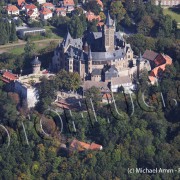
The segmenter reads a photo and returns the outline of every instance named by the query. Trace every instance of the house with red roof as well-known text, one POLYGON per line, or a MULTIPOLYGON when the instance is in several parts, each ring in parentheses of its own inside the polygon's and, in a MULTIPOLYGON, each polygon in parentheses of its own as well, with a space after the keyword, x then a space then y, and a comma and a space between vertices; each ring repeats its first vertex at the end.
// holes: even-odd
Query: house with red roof
POLYGON ((97 144, 95 143, 91 143, 91 144, 80 141, 79 141, 76 139, 75 139, 71 142, 70 147, 70 151, 76 151, 81 152, 87 150, 94 150, 92 151, 97 150, 101 150, 103 149, 102 145, 97 144))
POLYGON ((33 4, 26 4, 25 6, 25 10, 27 14, 28 12, 28 11, 32 10, 36 13, 38 13, 38 8, 33 4))
POLYGON ((162 76, 163 72, 166 68, 166 65, 170 65, 172 64, 172 60, 170 56, 163 54, 159 53, 159 54, 153 51, 148 50, 147 49, 143 55, 143 58, 147 60, 149 60, 151 67, 152 70, 151 71, 149 77, 149 79, 152 85, 153 84, 158 80, 156 79, 160 78, 162 76))
POLYGON ((19 15, 19 9, 14 5, 10 5, 6 6, 5 10, 7 11, 8 15, 19 15))
POLYGON ((38 8, 33 4, 26 4, 25 6, 25 10, 27 17, 31 18, 32 19, 36 19, 39 15, 38 8))
POLYGON ((51 3, 43 3, 42 6, 42 8, 47 8, 51 10, 54 10, 55 8, 55 6, 51 3))
POLYGON ((70 12, 74 10, 74 6, 75 6, 74 0, 63 0, 63 6, 67 8, 67 12, 70 12))
POLYGON ((36 2, 38 2, 40 4, 46 3, 46 0, 36 0, 36 2))
POLYGON ((24 1, 26 0, 17 0, 17 3, 19 7, 20 7, 27 2, 24 1))
POLYGON ((37 12, 32 9, 30 9, 27 13, 27 17, 32 18, 30 19, 34 20, 39 17, 39 13, 35 13, 37 12))
POLYGON ((56 8, 55 12, 57 16, 66 16, 66 8, 64 7, 60 7, 62 8, 56 8))
POLYGON ((17 75, 11 73, 7 71, 3 73, 2 78, 1 78, 3 82, 8 83, 9 83, 17 79, 18 79, 17 75))
POLYGON ((40 12, 40 18, 44 20, 46 20, 52 18, 53 14, 51 10, 47 8, 43 8, 40 12))

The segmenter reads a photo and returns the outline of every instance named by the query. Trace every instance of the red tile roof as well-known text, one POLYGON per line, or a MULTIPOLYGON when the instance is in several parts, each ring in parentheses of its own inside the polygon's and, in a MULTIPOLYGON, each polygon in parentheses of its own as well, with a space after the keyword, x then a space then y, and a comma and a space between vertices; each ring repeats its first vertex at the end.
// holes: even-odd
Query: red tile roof
POLYGON ((20 7, 22 3, 25 3, 25 0, 18 0, 18 4, 20 7))
POLYGON ((37 7, 33 4, 26 4, 25 8, 28 9, 36 9, 37 7))
POLYGON ((103 4, 101 0, 95 0, 97 1, 97 5, 98 3, 103 9, 103 4))
POLYGON ((17 75, 11 73, 7 71, 3 73, 2 78, 3 76, 2 80, 6 82, 8 82, 13 81, 17 79, 17 75))
POLYGON ((60 8, 56 8, 56 14, 57 12, 66 11, 66 8, 62 7, 60 8))
POLYGON ((51 3, 46 3, 42 4, 42 7, 53 7, 55 6, 51 3))
POLYGON ((158 55, 159 54, 155 52, 150 50, 146 50, 143 55, 142 57, 145 59, 152 61, 156 60, 155 59, 158 55))
POLYGON ((75 4, 73 0, 63 0, 64 6, 71 6, 69 5, 74 6, 75 4))
POLYGON ((8 5, 6 8, 7 11, 14 12, 20 10, 14 5, 8 5))
POLYGON ((89 144, 84 142, 79 141, 75 139, 71 142, 70 146, 71 150, 85 151, 86 150, 102 150, 102 146, 98 144, 93 143, 89 144))
POLYGON ((156 78, 154 77, 157 77, 159 72, 162 71, 164 71, 166 67, 166 65, 171 65, 172 64, 172 60, 170 56, 162 54, 161 53, 161 58, 164 59, 160 61, 162 62, 163 61, 164 63, 165 61, 165 63, 156 67, 152 70, 150 74, 149 79, 151 82, 152 84, 154 82, 156 78))
POLYGON ((51 14, 53 12, 51 10, 47 8, 44 8, 39 12, 44 15, 51 14))

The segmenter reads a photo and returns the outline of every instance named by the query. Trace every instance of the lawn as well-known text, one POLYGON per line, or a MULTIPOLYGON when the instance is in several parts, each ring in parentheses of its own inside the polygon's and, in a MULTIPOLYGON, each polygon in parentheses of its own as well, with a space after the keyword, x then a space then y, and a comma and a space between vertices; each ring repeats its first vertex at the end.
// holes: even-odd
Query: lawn
POLYGON ((10 50, 8 51, 13 54, 20 55, 23 53, 24 53, 24 44, 23 46, 15 47, 10 50))
POLYGON ((164 8, 163 11, 165 15, 169 15, 174 19, 178 22, 176 23, 180 23, 180 14, 174 11, 176 9, 173 10, 169 8, 164 8))

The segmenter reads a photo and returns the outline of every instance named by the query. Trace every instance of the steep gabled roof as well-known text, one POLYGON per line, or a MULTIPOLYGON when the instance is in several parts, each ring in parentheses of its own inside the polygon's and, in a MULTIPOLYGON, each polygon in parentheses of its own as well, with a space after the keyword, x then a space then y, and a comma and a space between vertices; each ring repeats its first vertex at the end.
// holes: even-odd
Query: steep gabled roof
POLYGON ((28 9, 36 9, 37 7, 33 4, 26 4, 25 8, 28 9))
POLYGON ((145 59, 152 61, 154 61, 158 55, 159 54, 155 52, 150 50, 146 50, 143 55, 142 57, 145 59))
POLYGON ((7 11, 14 12, 20 10, 14 5, 8 5, 6 8, 7 11))
POLYGON ((113 26, 114 22, 111 18, 109 12, 109 10, 106 18, 106 24, 105 22, 106 26, 113 26))

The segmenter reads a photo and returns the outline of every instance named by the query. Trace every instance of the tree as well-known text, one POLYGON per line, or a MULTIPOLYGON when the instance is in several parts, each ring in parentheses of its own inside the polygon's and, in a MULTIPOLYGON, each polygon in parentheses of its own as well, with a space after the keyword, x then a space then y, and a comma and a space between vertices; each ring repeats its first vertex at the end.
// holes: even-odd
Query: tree
POLYGON ((4 20, 0 20, 0 33, 1 31, 0 36, 0 45, 4 45, 5 44, 9 41, 9 37, 5 28, 6 23, 5 25, 3 21, 4 20))
POLYGON ((84 30, 83 22, 81 21, 79 16, 73 16, 70 21, 69 24, 69 30, 73 38, 77 38, 82 37, 83 33, 85 29, 84 30))
POLYGON ((86 3, 86 10, 89 11, 93 12, 95 15, 99 15, 99 14, 101 10, 101 7, 98 3, 97 5, 97 1, 88 1, 90 2, 86 3))
POLYGON ((33 43, 29 40, 28 40, 24 48, 25 54, 27 57, 30 57, 34 55, 35 49, 35 44, 33 43))
POLYGON ((121 21, 126 13, 126 11, 123 6, 123 5, 120 1, 116 0, 112 2, 110 6, 110 13, 112 17, 115 17, 118 23, 121 21))
POLYGON ((146 36, 147 36, 151 35, 151 31, 154 25, 154 23, 151 17, 149 16, 144 16, 141 20, 138 25, 138 33, 141 33, 145 35, 146 36))
POLYGON ((11 25, 11 29, 10 38, 9 37, 10 41, 12 41, 12 42, 17 40, 16 31, 16 26, 14 22, 12 21, 11 25))

